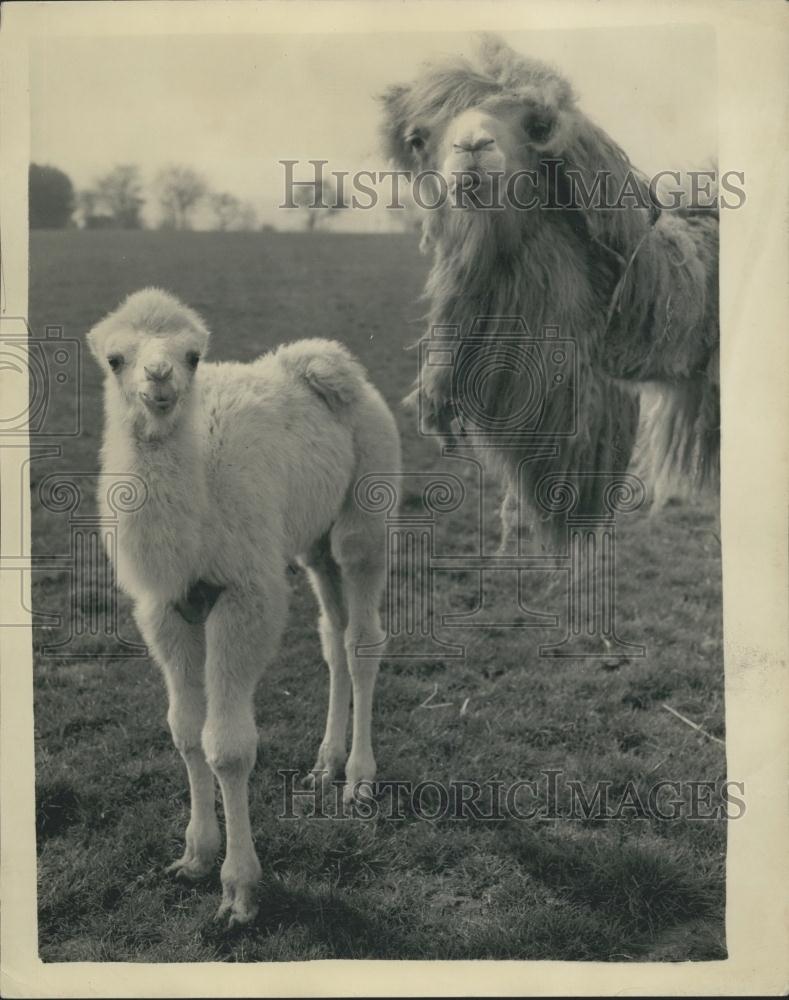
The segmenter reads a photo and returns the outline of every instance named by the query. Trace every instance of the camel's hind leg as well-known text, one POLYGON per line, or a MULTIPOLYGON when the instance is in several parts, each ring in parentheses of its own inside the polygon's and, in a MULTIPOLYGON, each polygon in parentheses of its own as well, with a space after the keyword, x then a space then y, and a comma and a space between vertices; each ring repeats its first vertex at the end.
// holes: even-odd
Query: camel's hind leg
POLYGON ((189 624, 170 606, 152 602, 141 602, 134 611, 142 634, 162 668, 169 696, 168 720, 174 743, 186 765, 190 788, 191 814, 185 835, 185 849, 182 857, 168 868, 182 878, 197 879, 204 877, 212 868, 221 843, 221 835, 216 815, 214 777, 206 761, 200 740, 206 712, 204 681, 205 646, 203 625, 189 624))
POLYGON ((346 737, 351 695, 351 682, 344 641, 347 617, 342 587, 342 573, 331 552, 329 537, 324 535, 303 558, 308 577, 319 602, 321 612, 319 626, 322 649, 330 674, 328 709, 325 732, 313 771, 315 776, 326 782, 334 780, 344 766, 347 753, 346 737))
POLYGON ((357 784, 361 781, 371 782, 375 779, 376 765, 372 744, 372 716, 374 689, 385 637, 380 621, 379 609, 385 582, 386 568, 383 525, 375 521, 360 522, 358 514, 336 524, 332 534, 332 550, 342 571, 342 582, 347 618, 344 641, 353 694, 353 733, 351 751, 346 764, 346 785, 344 796, 346 802, 353 800, 357 784))

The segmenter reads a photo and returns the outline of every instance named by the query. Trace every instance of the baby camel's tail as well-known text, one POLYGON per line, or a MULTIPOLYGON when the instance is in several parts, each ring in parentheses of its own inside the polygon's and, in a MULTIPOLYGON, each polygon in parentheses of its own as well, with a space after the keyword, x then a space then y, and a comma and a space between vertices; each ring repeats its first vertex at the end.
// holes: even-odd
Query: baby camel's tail
POLYGON ((296 378, 304 380, 314 392, 322 398, 329 408, 335 411, 342 409, 358 401, 369 382, 364 368, 344 346, 338 342, 314 337, 285 345, 277 349, 276 356, 282 366, 296 378))

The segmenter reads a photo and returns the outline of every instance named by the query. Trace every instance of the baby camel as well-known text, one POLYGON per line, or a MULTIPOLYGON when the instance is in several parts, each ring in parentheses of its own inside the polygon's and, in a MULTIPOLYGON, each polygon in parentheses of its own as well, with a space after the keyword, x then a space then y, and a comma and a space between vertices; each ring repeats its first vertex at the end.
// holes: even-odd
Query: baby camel
POLYGON ((288 563, 297 557, 305 566, 321 607, 320 634, 330 673, 329 716, 315 767, 333 778, 345 763, 347 800, 360 780, 373 780, 376 768, 371 742, 371 713, 378 658, 358 654, 360 646, 383 642, 378 610, 385 581, 385 530, 381 515, 360 508, 353 499, 357 479, 371 472, 397 473, 400 460, 399 436, 391 412, 358 363, 339 343, 317 339, 297 341, 249 363, 201 363, 210 335, 200 316, 167 293, 149 288, 132 295, 88 334, 90 348, 105 372, 105 425, 102 474, 133 473, 145 483, 147 494, 139 509, 120 516, 115 572, 120 586, 134 599, 136 622, 164 674, 169 696, 168 725, 188 771, 192 807, 183 857, 170 868, 190 880, 208 874, 222 842, 215 810, 214 775, 223 796, 227 845, 221 875, 224 895, 217 916, 228 916, 230 925, 248 922, 256 915, 256 886, 262 871, 253 846, 248 807, 248 779, 256 758, 257 738, 252 695, 265 666, 276 653, 286 617, 288 563), (345 762, 351 687, 353 694, 353 735, 350 755, 345 762))

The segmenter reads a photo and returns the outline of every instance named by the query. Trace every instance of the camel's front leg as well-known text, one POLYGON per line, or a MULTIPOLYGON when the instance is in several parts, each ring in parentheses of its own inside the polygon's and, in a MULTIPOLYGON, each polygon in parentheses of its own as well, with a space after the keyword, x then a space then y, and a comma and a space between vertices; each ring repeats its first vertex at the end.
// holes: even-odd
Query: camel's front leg
POLYGON ((221 871, 223 898, 216 918, 229 915, 229 925, 249 923, 257 913, 257 885, 262 874, 253 841, 248 802, 248 779, 255 762, 258 743, 253 701, 256 684, 266 664, 276 651, 284 620, 285 594, 279 589, 273 590, 255 599, 231 590, 220 596, 206 623, 207 658, 206 663, 207 714, 202 739, 207 761, 218 780, 223 798, 226 828, 226 854, 221 871))
POLYGON ((169 697, 168 721, 174 742, 186 765, 190 789, 191 814, 185 835, 185 848, 182 857, 167 868, 179 877, 193 880, 205 877, 213 866, 222 840, 216 815, 214 777, 206 762, 201 743, 206 707, 204 684, 205 643, 202 625, 188 624, 172 607, 152 602, 141 602, 134 611, 142 634, 163 671, 169 697))
POLYGON ((527 517, 528 509, 522 505, 519 498, 517 481, 508 480, 506 484, 506 492, 500 508, 501 538, 497 555, 505 556, 514 556, 522 554, 523 549, 534 535, 534 526, 527 517))
POLYGON ((512 483, 508 483, 506 492, 501 504, 500 513, 501 535, 498 555, 518 555, 519 526, 519 509, 517 489, 512 483))

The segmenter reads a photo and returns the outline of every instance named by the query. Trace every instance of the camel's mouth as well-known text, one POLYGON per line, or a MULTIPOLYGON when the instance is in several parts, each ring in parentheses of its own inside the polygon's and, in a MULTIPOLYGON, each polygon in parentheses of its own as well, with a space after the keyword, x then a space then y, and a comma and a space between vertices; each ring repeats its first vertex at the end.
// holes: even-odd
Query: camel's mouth
POLYGON ((501 175, 489 172, 486 168, 477 165, 457 171, 453 171, 447 181, 447 191, 450 207, 463 210, 471 210, 488 209, 496 207, 496 200, 501 198, 501 175))
POLYGON ((155 414, 164 415, 170 412, 174 407, 178 396, 173 391, 163 391, 159 391, 150 393, 146 392, 140 392, 140 397, 148 409, 155 414))

